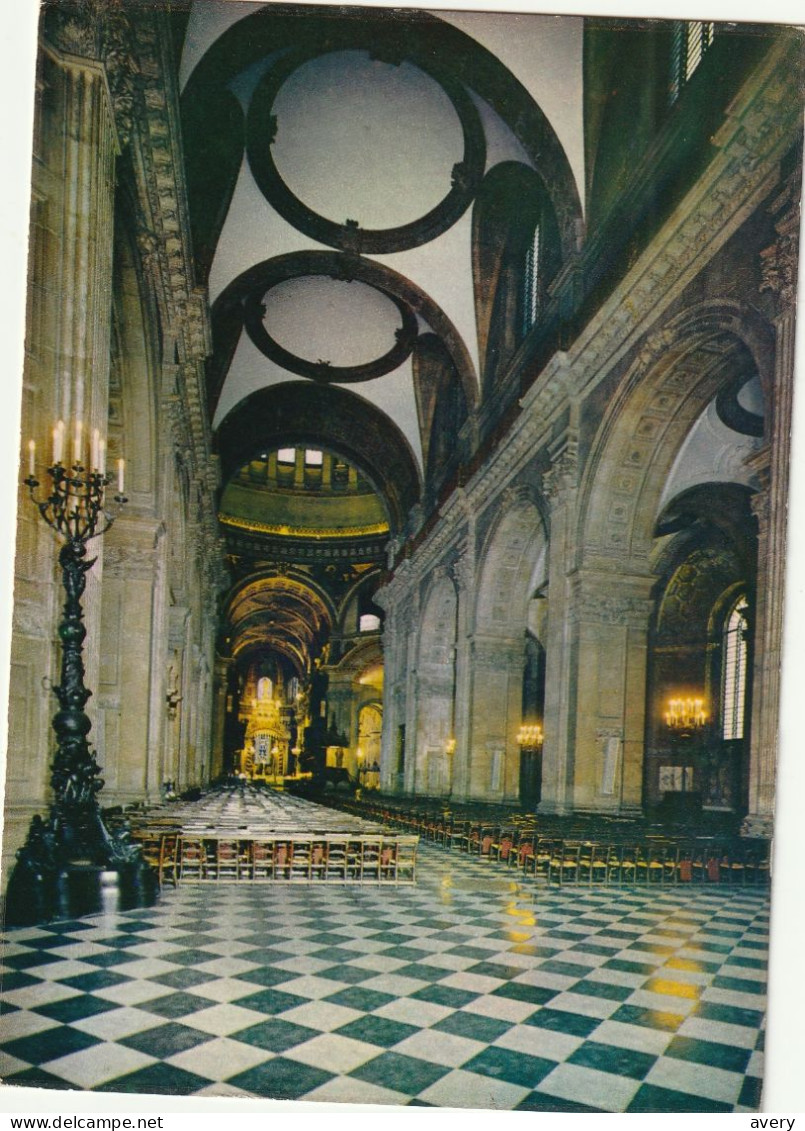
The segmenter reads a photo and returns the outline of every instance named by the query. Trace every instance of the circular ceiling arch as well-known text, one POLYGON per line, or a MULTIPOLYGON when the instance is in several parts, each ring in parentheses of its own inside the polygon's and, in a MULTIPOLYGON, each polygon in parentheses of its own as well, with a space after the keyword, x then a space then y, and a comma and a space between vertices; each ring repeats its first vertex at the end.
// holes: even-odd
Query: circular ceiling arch
POLYGON ((398 67, 405 61, 419 73, 431 79, 448 98, 459 121, 463 138, 463 157, 450 170, 450 187, 442 199, 420 217, 407 223, 383 229, 362 228, 359 220, 346 218, 339 223, 313 210, 287 184, 274 157, 275 144, 281 123, 275 114, 276 102, 288 80, 308 62, 334 54, 325 41, 281 57, 266 73, 252 96, 247 117, 246 149, 251 170, 262 193, 283 217, 297 229, 320 242, 341 250, 367 254, 390 253, 408 250, 431 241, 454 224, 470 205, 484 173, 486 160, 485 135, 477 109, 461 83, 455 81, 447 69, 409 35, 406 26, 391 25, 385 29, 385 42, 379 47, 372 27, 357 23, 348 27, 347 48, 343 46, 336 54, 365 51, 370 59, 398 67))
POLYGON ((363 398, 339 386, 297 381, 266 387, 245 398, 226 416, 217 431, 217 446, 222 466, 222 479, 225 484, 248 458, 273 447, 297 446, 322 447, 340 454, 363 473, 382 499, 387 509, 392 534, 402 528, 409 510, 421 497, 421 481, 415 458, 407 441, 395 424, 381 411, 363 398))
MULTIPOLYGON (((266 319, 267 300, 287 282, 323 279, 330 280, 334 289, 340 283, 350 281, 334 278, 331 263, 325 258, 308 262, 305 274, 300 273, 297 264, 286 256, 284 262, 272 261, 276 268, 268 273, 266 290, 260 295, 261 287, 252 288, 246 295, 243 304, 244 326, 252 341, 264 355, 292 373, 319 381, 358 382, 381 376, 395 369, 405 361, 412 349, 417 336, 417 321, 410 307, 393 293, 377 284, 362 283, 357 285, 384 298, 396 310, 401 323, 394 333, 393 345, 379 357, 358 364, 336 365, 327 360, 314 361, 284 347, 269 330, 266 319)), ((365 299, 363 303, 354 303, 354 314, 359 314, 360 306, 369 306, 365 299)))
POLYGON ((208 391, 213 414, 243 328, 266 357, 279 361, 281 347, 261 329, 263 300, 268 291, 284 281, 309 277, 326 277, 343 282, 358 281, 374 289, 394 303, 402 319, 402 328, 394 347, 383 357, 361 366, 332 366, 319 362, 290 358, 296 368, 281 361, 291 371, 323 383, 361 381, 389 372, 407 358, 416 343, 417 314, 443 342, 460 378, 469 408, 474 408, 478 400, 478 385, 473 364, 461 335, 436 302, 404 275, 372 260, 355 255, 331 251, 299 251, 272 258, 249 268, 232 281, 216 300, 212 309, 213 356, 208 366, 208 391))

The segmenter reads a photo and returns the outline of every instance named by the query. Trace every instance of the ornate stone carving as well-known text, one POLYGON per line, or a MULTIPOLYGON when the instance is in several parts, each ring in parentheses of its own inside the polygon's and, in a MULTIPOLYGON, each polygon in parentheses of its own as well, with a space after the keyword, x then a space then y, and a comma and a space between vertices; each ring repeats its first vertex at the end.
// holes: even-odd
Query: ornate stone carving
POLYGON ((790 179, 784 191, 774 203, 773 210, 777 215, 775 227, 779 237, 774 243, 760 253, 761 269, 760 291, 774 293, 779 308, 793 307, 796 296, 800 215, 799 198, 799 187, 801 183, 801 168, 798 167, 796 175, 790 179))
MULTIPOLYGON (((605 575, 594 579, 578 577, 574 578, 573 595, 569 610, 569 618, 575 623, 583 622, 610 625, 618 625, 643 629, 647 627, 654 605, 649 596, 636 593, 612 591, 618 577, 605 575)), ((648 580, 639 586, 648 592, 652 583, 648 580)))
POLYGON ((469 543, 465 543, 457 549, 453 559, 450 564, 450 573, 460 593, 471 593, 475 580, 476 568, 475 556, 469 543))
POLYGON ((140 73, 135 54, 132 49, 131 27, 128 19, 119 6, 108 5, 104 22, 102 51, 104 56, 107 76, 111 95, 118 138, 122 147, 130 143, 133 124, 137 84, 140 73))
POLYGON ((553 508, 559 506, 566 502, 571 492, 577 488, 579 477, 578 444, 576 434, 568 434, 563 440, 561 445, 555 450, 550 468, 542 477, 543 492, 553 508))
POLYGON ((99 17, 104 6, 97 0, 74 0, 73 4, 53 5, 47 13, 46 32, 47 37, 54 47, 67 54, 96 60, 100 57, 101 45, 101 26, 99 17))

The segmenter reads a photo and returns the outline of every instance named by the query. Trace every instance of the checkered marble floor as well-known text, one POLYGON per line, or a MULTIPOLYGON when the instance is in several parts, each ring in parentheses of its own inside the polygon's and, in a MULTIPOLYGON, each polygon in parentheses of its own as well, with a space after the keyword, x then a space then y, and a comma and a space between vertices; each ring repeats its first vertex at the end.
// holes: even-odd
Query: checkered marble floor
POLYGON ((155 908, 7 931, 1 972, 0 1071, 6 1084, 125 1093, 152 1093, 554 1111, 753 1111, 760 1102, 769 915, 767 895, 751 888, 547 889, 489 865, 424 845, 416 888, 208 885, 167 890, 155 908))

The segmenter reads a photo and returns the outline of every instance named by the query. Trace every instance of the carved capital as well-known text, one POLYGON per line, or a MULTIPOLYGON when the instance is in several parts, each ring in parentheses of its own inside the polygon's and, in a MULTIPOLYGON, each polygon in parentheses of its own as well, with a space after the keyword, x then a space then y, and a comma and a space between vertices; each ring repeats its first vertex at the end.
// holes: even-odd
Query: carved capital
POLYGON ((776 241, 760 253, 761 277, 760 292, 772 292, 776 300, 778 311, 782 312, 786 308, 792 308, 795 302, 798 266, 800 214, 800 192, 802 176, 801 164, 786 180, 783 190, 774 201, 770 211, 775 217, 776 241))
POLYGON ((617 590, 617 578, 609 575, 591 578, 576 578, 573 599, 569 615, 576 624, 580 622, 631 627, 646 629, 655 603, 649 598, 650 580, 639 579, 634 591, 617 590))
POLYGON ((99 0, 74 0, 70 3, 54 5, 48 9, 45 28, 47 38, 54 47, 66 54, 96 60, 100 60, 102 47, 101 20, 101 11, 103 6, 99 0))
POLYGON ((579 476, 578 443, 576 435, 568 433, 551 453, 552 459, 550 468, 542 475, 542 487, 545 496, 553 508, 563 505, 569 501, 578 486, 579 476))
POLYGON ((773 293, 779 308, 793 306, 796 294, 798 259, 798 236, 796 230, 790 230, 780 234, 776 242, 760 252, 761 278, 760 291, 773 293))
POLYGON ((450 574, 460 593, 466 593, 471 591, 475 581, 476 565, 474 555, 467 543, 459 548, 450 564, 450 574))
POLYGON ((111 5, 107 8, 103 28, 103 38, 102 49, 113 107, 117 132, 121 145, 128 145, 131 139, 140 71, 133 48, 131 26, 129 20, 120 7, 111 5))
POLYGON ((763 533, 768 527, 770 515, 770 496, 767 490, 764 489, 751 495, 749 502, 752 513, 757 519, 759 524, 760 532, 763 533))

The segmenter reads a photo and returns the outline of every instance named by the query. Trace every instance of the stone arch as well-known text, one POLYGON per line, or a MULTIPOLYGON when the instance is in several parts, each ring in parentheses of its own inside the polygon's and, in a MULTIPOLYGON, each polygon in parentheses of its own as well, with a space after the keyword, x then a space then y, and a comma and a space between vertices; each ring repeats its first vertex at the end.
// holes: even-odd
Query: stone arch
POLYGON ((537 563, 546 546, 545 526, 536 502, 527 488, 509 489, 503 493, 501 512, 489 533, 481 550, 471 647, 470 734, 462 770, 463 791, 469 796, 511 802, 520 798, 520 752, 516 738, 522 719, 522 692, 525 657, 525 637, 537 563))
POLYGON ((504 492, 502 512, 491 529, 481 552, 476 601, 475 624, 476 632, 517 637, 522 636, 527 620, 527 607, 539 560, 546 543, 545 524, 537 504, 527 490, 504 492))
POLYGON ((773 360, 773 331, 758 313, 729 300, 703 303, 682 312, 645 340, 599 428, 582 478, 580 497, 580 531, 586 563, 600 566, 616 560, 632 571, 645 571, 654 536, 654 529, 663 488, 679 448, 707 405, 739 372, 759 377, 767 406, 772 404, 773 360))

